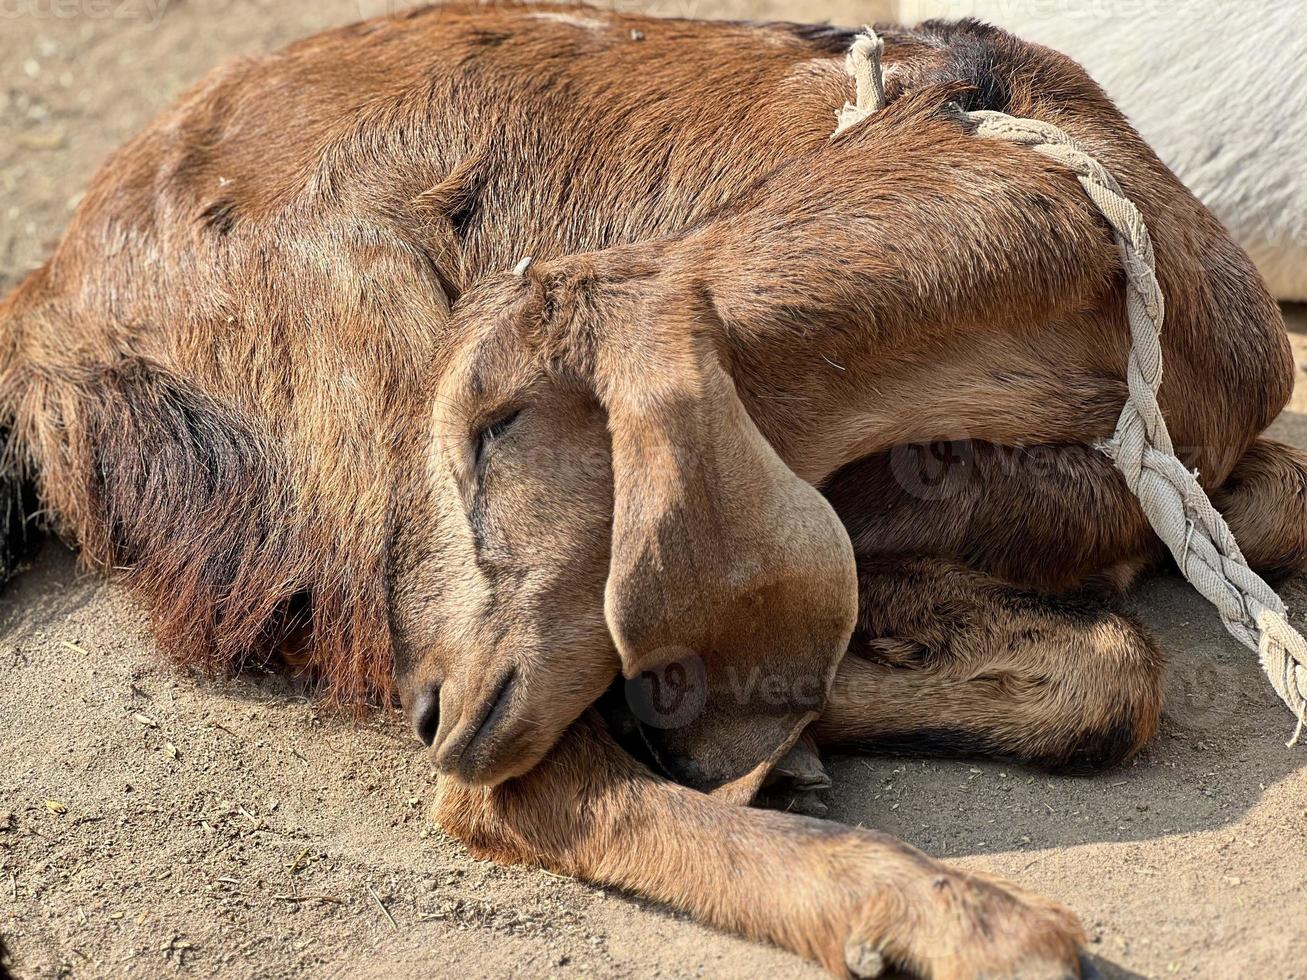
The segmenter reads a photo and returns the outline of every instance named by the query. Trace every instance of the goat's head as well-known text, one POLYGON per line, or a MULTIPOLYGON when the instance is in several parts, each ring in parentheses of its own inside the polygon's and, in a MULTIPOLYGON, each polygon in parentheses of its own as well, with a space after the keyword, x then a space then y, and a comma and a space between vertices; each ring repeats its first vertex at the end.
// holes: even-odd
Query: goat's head
POLYGON ((406 707, 441 769, 471 782, 494 783, 535 766, 565 729, 623 673, 634 715, 645 724, 651 746, 682 779, 709 789, 728 785, 748 796, 774 756, 822 703, 857 612, 853 554, 844 528, 818 492, 792 474, 752 424, 722 363, 711 303, 677 288, 648 266, 595 284, 585 255, 487 281, 464 297, 454 315, 454 346, 436 369, 427 445, 398 529, 391 602, 397 637, 399 684, 406 707))

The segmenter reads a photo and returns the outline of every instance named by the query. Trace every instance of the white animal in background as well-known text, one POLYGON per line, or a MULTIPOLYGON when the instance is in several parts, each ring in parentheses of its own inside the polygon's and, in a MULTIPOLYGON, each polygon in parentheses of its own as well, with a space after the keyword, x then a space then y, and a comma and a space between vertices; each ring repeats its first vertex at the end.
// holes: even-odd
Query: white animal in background
POLYGON ((976 17, 1074 57, 1097 79, 1166 163, 1222 221, 1255 261, 1273 293, 1282 300, 1307 301, 1307 0, 1270 0, 1261 4, 1221 0, 898 0, 899 21, 910 24, 929 18, 976 17))

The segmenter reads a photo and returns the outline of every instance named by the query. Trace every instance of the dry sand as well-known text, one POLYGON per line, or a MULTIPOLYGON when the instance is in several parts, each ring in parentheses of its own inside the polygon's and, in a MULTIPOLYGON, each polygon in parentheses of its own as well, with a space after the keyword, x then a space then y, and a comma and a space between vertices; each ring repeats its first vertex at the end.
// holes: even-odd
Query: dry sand
MULTIPOLYGON (((398 717, 377 717, 357 727, 319 716, 291 682, 272 676, 212 683, 160 664, 140 611, 117 587, 80 571, 69 552, 53 542, 0 600, 0 928, 12 947, 18 976, 300 976, 818 976, 818 971, 790 956, 712 932, 660 909, 551 875, 477 863, 423 820, 433 785, 427 766, 398 717)), ((1212 612, 1179 582, 1164 578, 1143 589, 1138 606, 1173 656, 1164 730, 1138 761, 1119 771, 1088 779, 1057 778, 997 764, 866 758, 836 759, 833 818, 880 827, 965 867, 1005 873, 1073 905, 1090 925, 1093 951, 1109 977, 1307 978, 1306 749, 1285 750, 1289 721, 1249 654, 1223 635, 1212 612)), ((383 10, 384 3, 173 2, 156 22, 148 13, 159 0, 5 0, 0 13, 0 290, 10 287, 50 249, 96 163, 202 72, 230 55, 269 49, 317 28, 383 10)), ((864 20, 876 15, 867 5, 686 3, 657 7, 662 13, 864 20)), ((1307 418, 1294 411, 1280 423, 1283 433, 1307 446, 1307 418)), ((1296 328, 1307 333, 1307 315, 1289 311, 1296 328)), ((1290 600, 1300 609, 1307 590, 1292 586, 1290 600)))

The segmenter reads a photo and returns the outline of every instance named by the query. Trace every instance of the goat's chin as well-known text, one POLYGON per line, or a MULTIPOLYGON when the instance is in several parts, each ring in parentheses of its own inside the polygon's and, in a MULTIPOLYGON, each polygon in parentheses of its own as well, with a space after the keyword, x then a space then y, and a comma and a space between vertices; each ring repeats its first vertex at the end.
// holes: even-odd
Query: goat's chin
POLYGON ((455 732, 441 744, 434 746, 435 764, 440 773, 472 786, 493 787, 526 774, 544 761, 566 732, 603 693, 610 682, 611 678, 591 689, 571 689, 563 693, 546 685, 535 685, 520 679, 496 693, 494 701, 469 715, 480 721, 455 732))
POLYGON ((570 726, 571 722, 560 724, 552 731, 536 723, 524 719, 518 722, 506 722, 503 733, 487 733, 483 745, 470 757, 460 759, 449 765, 436 764, 442 775, 452 777, 464 784, 486 788, 492 788, 527 774, 545 760, 570 726))

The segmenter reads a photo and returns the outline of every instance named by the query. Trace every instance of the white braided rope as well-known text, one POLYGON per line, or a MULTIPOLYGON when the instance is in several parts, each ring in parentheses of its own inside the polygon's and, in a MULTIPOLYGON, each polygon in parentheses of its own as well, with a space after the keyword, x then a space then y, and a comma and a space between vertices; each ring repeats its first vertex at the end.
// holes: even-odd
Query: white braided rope
MULTIPOLYGON (((1178 460, 1156 396, 1162 382, 1163 358, 1160 338, 1165 312, 1164 298, 1156 277, 1152 242, 1142 216, 1111 174, 1060 128, 1043 121, 1013 117, 998 111, 979 111, 962 114, 978 136, 1014 142, 1051 158, 1074 173, 1088 196, 1111 226, 1126 275, 1126 299, 1132 346, 1127 367, 1128 396, 1114 435, 1098 447, 1111 458, 1137 499, 1155 532, 1169 548, 1184 576, 1218 611, 1229 633, 1256 652, 1273 687, 1298 720, 1289 747, 1297 744, 1307 724, 1307 641, 1290 625, 1283 601, 1247 564, 1229 528, 1191 472, 1178 460)), ((857 104, 843 108, 836 135, 884 106, 884 90, 880 75, 881 42, 869 27, 855 43, 848 57, 849 72, 857 81, 857 104)))
POLYGON ((855 103, 847 103, 837 114, 838 121, 835 136, 884 107, 886 100, 881 60, 884 44, 875 31, 868 27, 856 39, 846 59, 846 69, 855 81, 855 103))

